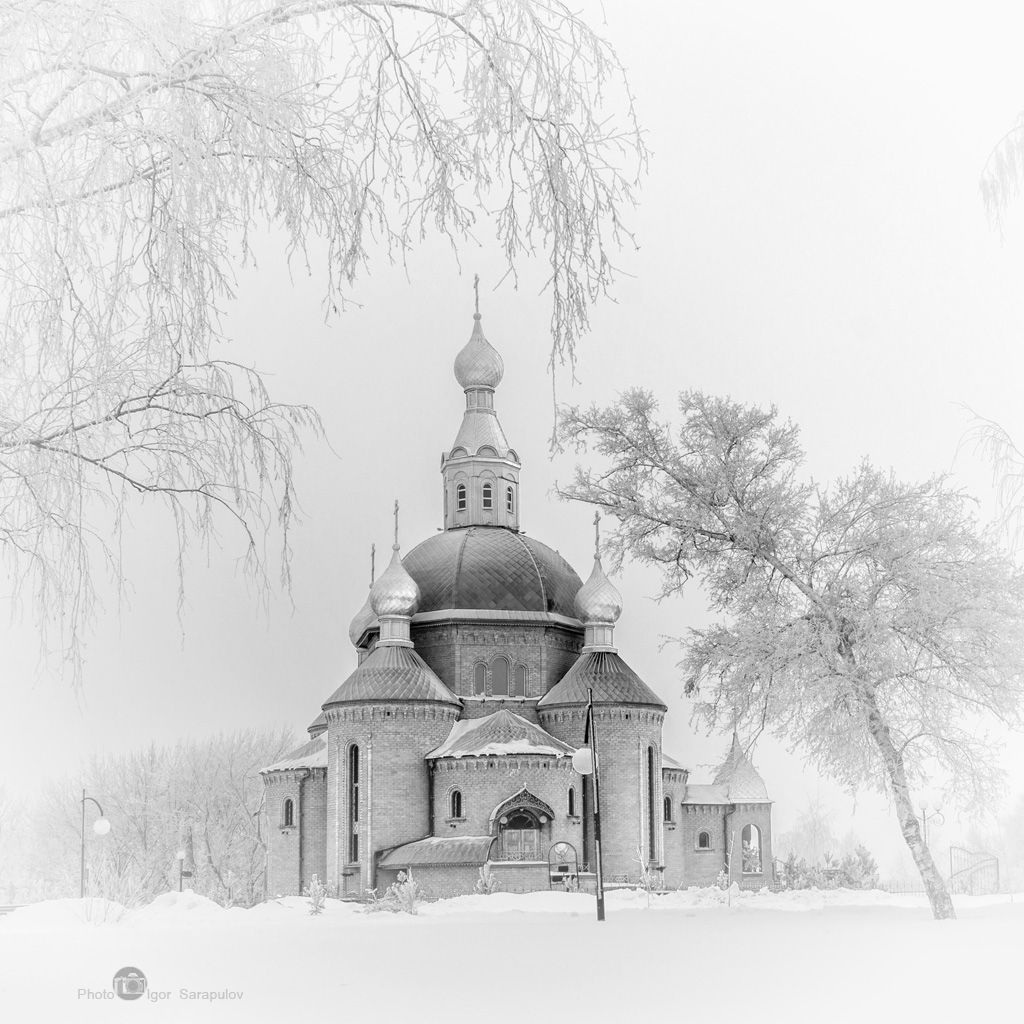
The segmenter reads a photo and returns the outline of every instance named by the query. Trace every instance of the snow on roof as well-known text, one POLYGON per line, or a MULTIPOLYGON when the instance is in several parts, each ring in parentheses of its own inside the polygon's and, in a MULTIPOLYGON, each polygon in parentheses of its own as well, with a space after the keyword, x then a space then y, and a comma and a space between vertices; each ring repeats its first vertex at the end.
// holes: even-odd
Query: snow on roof
POLYGON ((672 757, 663 751, 662 754, 662 769, 682 770, 686 770, 682 764, 672 757))
POLYGON ((450 733, 444 742, 426 755, 426 759, 525 754, 536 755, 571 756, 576 749, 527 720, 505 708, 482 718, 460 720, 454 723, 450 733))
POLYGON ((261 774, 274 771, 281 771, 308 768, 327 768, 327 738, 325 733, 322 733, 287 755, 281 760, 261 770, 261 774))
POLYGON ((728 795, 726 787, 712 784, 687 784, 685 794, 682 800, 682 804, 729 804, 733 802, 728 795))
POLYGON ((496 836, 459 836, 455 837, 430 837, 400 846, 385 853, 379 862, 379 867, 394 869, 422 866, 467 865, 483 865, 489 858, 490 850, 496 836))

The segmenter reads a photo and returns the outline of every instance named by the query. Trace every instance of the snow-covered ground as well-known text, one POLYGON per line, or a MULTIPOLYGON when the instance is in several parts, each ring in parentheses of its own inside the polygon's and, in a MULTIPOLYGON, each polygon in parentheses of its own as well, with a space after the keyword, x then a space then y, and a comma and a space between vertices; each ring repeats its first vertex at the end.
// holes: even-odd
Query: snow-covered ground
POLYGON ((356 1024, 524 1020, 562 1022, 712 1021, 803 1022, 971 1021, 1021 1018, 1019 979, 1024 956, 1024 896, 958 897, 958 922, 934 922, 923 897, 847 891, 739 894, 728 907, 720 890, 703 889, 652 897, 630 892, 610 893, 606 923, 597 924, 593 897, 564 893, 470 896, 423 905, 418 915, 361 912, 354 905, 329 902, 323 916, 309 916, 307 900, 292 897, 247 910, 226 910, 192 893, 166 895, 136 911, 99 900, 47 901, 0 918, 0 1020, 7 1022, 150 1021, 316 1021, 356 1024), (147 976, 149 995, 130 1004, 112 996, 112 977, 122 967, 136 967, 147 976))

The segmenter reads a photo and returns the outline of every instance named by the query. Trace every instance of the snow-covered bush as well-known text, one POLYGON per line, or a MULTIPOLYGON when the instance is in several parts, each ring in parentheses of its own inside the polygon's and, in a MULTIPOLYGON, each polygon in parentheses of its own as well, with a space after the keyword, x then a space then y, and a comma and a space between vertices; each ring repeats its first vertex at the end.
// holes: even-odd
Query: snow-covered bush
POLYGON ((500 887, 498 880, 491 870, 489 862, 480 867, 479 877, 475 885, 475 893, 483 895, 490 895, 497 891, 500 887))
POLYGON ((868 850, 862 845, 858 845, 853 853, 848 854, 838 861, 827 852, 821 864, 811 864, 792 853, 782 862, 778 872, 778 881, 784 889, 833 889, 838 888, 865 889, 878 888, 879 878, 877 864, 868 850))
POLYGON ((327 888, 319 879, 318 874, 313 874, 311 880, 304 893, 310 899, 310 915, 318 915, 322 913, 324 908, 327 895, 327 888))
POLYGON ((399 873, 396 879, 381 896, 376 889, 367 889, 367 900, 363 909, 367 912, 385 911, 390 912, 402 912, 414 915, 418 913, 418 909, 424 898, 423 890, 415 881, 411 871, 399 873))

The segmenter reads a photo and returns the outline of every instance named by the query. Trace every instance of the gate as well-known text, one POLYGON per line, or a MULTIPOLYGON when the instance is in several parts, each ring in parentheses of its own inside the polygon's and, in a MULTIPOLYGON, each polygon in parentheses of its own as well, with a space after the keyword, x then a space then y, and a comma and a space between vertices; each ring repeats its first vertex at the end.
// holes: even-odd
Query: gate
POLYGON ((549 889, 561 888, 570 891, 576 891, 579 886, 579 866, 577 853, 575 848, 572 844, 565 842, 557 842, 550 848, 548 860, 549 866, 549 889))
POLYGON ((999 865, 998 858, 986 852, 974 852, 958 846, 950 846, 950 863, 949 885, 951 893, 976 895, 997 893, 999 889, 999 865))

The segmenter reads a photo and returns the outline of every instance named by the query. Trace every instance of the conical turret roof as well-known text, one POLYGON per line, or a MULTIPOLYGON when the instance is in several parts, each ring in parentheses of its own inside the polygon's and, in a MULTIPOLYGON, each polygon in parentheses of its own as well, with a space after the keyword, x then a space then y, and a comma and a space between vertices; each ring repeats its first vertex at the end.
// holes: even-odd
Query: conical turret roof
POLYGON ((538 707, 542 708, 563 705, 578 705, 588 703, 588 691, 592 688, 594 703, 650 706, 666 710, 666 706, 615 651, 595 650, 583 653, 560 681, 539 700, 538 707))
POLYGON ((724 762, 719 766, 712 785, 724 787, 725 794, 731 802, 760 802, 770 800, 764 782, 741 745, 736 732, 734 731, 730 750, 724 762))
POLYGON ((377 646, 323 705, 324 710, 333 705, 347 703, 409 701, 420 702, 427 701, 461 706, 461 702, 411 647, 384 644, 377 646))

